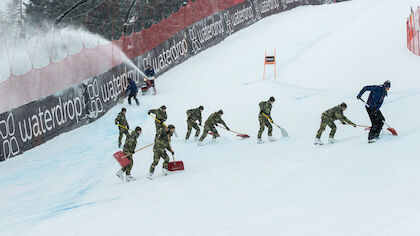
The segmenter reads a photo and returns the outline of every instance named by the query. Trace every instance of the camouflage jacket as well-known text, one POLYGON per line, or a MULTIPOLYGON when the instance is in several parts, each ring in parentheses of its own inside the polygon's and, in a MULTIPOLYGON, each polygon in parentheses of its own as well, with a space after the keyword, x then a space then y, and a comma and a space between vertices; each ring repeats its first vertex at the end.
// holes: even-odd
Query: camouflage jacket
POLYGON ((186 112, 188 119, 189 120, 194 121, 194 122, 198 120, 200 124, 201 122, 202 124, 202 116, 201 112, 199 108, 195 108, 197 109, 191 109, 186 112))
POLYGON ((353 124, 353 122, 352 122, 346 117, 344 115, 340 105, 338 105, 328 110, 323 113, 322 112, 322 117, 324 117, 331 120, 332 121, 339 120, 343 123, 353 124))
MULTIPOLYGON (((156 115, 156 119, 157 119, 163 123, 164 122, 167 120, 167 115, 166 111, 164 111, 159 108, 160 109, 154 109, 150 110, 150 114, 151 113, 156 115)), ((159 122, 155 120, 156 123, 160 123, 159 122)))
POLYGON ((271 119, 271 114, 272 104, 268 101, 262 101, 264 102, 260 102, 259 105, 260 109, 260 113, 259 117, 262 118, 267 118, 261 114, 263 113, 269 117, 271 120, 272 118, 271 119))
POLYGON ((154 148, 161 149, 166 149, 170 151, 172 150, 170 144, 172 133, 165 128, 160 128, 157 132, 155 137, 154 148))
MULTIPOLYGON (((116 118, 115 120, 115 124, 118 125, 118 124, 127 128, 128 130, 129 128, 129 126, 127 121, 126 118, 125 114, 124 114, 120 112, 116 118)), ((123 128, 119 126, 120 129, 124 129, 123 128)))
POLYGON ((128 136, 127 137, 124 145, 123 150, 124 153, 128 152, 133 154, 136 148, 137 143, 137 139, 139 135, 139 133, 135 131, 132 131, 130 135, 128 136))
POLYGON ((206 120, 205 125, 210 126, 214 126, 218 124, 218 123, 222 124, 226 127, 227 127, 226 123, 223 121, 219 113, 215 112, 214 113, 210 115, 208 119, 206 120))

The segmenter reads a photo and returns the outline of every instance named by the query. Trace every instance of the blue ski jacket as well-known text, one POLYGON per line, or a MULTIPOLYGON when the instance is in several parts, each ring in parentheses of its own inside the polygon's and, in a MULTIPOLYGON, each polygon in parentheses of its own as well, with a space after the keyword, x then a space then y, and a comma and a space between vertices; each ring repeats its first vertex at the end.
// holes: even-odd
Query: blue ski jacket
POLYGON ((130 89, 130 93, 134 95, 135 94, 137 94, 138 90, 138 88, 135 82, 134 83, 133 79, 127 87, 126 91, 127 93, 130 89))
POLYGON ((383 103, 385 96, 387 96, 387 92, 384 85, 376 86, 378 85, 374 85, 372 86, 365 86, 360 92, 357 97, 360 98, 366 91, 370 91, 370 94, 367 101, 368 106, 365 106, 376 110, 379 110, 383 103))

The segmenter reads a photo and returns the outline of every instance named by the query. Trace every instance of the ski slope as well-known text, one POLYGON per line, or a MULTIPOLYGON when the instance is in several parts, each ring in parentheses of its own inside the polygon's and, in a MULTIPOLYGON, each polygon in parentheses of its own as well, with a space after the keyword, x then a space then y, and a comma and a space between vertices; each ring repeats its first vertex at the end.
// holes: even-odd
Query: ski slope
MULTIPOLYGON (((168 107, 168 124, 173 123, 179 136, 172 141, 176 159, 184 161, 186 170, 166 177, 161 176, 161 159, 153 181, 146 179, 153 155, 151 148, 135 154, 132 174, 138 180, 124 184, 114 175, 120 166, 111 156, 117 149, 118 132, 113 120, 123 106, 118 105, 96 122, 60 136, 19 156, 0 163, 0 235, 282 235, 418 235, 420 231, 420 192, 419 151, 420 125, 416 118, 419 114, 420 82, 418 74, 420 59, 406 49, 405 23, 410 7, 420 5, 418 0, 355 0, 350 2, 320 6, 307 6, 267 18, 235 34, 220 44, 201 53, 160 77, 157 82, 158 95, 140 97, 141 106, 128 106, 127 117, 131 127, 142 126, 143 133, 138 142, 138 147, 153 143, 155 122, 146 114, 147 110, 164 105, 168 107), (363 129, 339 125, 336 137, 340 142, 332 145, 314 146, 313 141, 323 111, 345 101, 349 106, 344 115, 357 124, 370 124, 362 103, 355 96, 364 85, 382 83, 388 79, 392 81, 392 87, 382 109, 388 123, 398 131, 399 137, 393 137, 384 130, 380 143, 367 144, 367 133, 363 129), (220 129, 221 138, 215 143, 209 143, 209 137, 204 141, 207 145, 199 148, 194 141, 183 143, 186 127, 186 110, 203 104, 205 120, 212 112, 223 109, 225 113, 222 117, 231 129, 251 135, 251 139, 241 140, 231 133, 220 129), (291 138, 283 139, 279 129, 274 128, 274 135, 279 141, 256 145, 258 127, 258 103, 271 97, 277 98, 272 111, 273 120, 287 129, 291 138), (273 71, 268 67, 268 80, 262 81, 264 51, 275 49, 278 56, 278 79, 273 81, 273 71)), ((328 127, 321 138, 326 141, 329 131, 328 127)))

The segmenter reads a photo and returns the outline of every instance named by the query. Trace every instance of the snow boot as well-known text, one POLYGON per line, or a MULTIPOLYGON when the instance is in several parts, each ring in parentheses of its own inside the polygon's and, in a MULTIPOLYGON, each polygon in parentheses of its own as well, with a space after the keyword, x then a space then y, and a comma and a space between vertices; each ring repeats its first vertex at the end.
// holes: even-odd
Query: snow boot
POLYGON ((277 140, 271 136, 268 136, 268 141, 272 142, 277 140))
POLYGON ((317 145, 323 145, 324 144, 319 138, 315 138, 314 144, 317 145))
POLYGON ((200 141, 196 144, 199 146, 203 146, 205 145, 201 142, 203 141, 200 141))
POLYGON ((146 177, 151 180, 153 179, 153 173, 151 172, 148 173, 150 174, 146 177))
POLYGON ((124 172, 120 169, 116 174, 117 178, 118 176, 123 182, 124 180, 124 172))
POLYGON ((265 142, 263 141, 262 141, 259 137, 257 140, 257 144, 261 144, 265 142))
POLYGON ((333 138, 329 138, 328 143, 331 144, 338 142, 337 141, 337 140, 333 138))
POLYGON ((165 168, 163 168, 162 171, 163 176, 169 175, 171 173, 165 168))
POLYGON ((126 180, 127 182, 132 181, 134 181, 136 179, 134 178, 130 175, 126 175, 126 180))
POLYGON ((371 139, 370 140, 369 138, 368 143, 375 143, 379 140, 375 138, 371 139))

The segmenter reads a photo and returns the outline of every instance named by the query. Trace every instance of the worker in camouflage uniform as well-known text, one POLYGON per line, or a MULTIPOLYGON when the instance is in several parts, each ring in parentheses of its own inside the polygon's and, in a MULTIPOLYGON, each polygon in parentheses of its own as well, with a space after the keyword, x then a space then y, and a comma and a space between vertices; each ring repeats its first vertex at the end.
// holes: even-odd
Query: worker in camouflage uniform
POLYGON ((141 127, 136 127, 134 131, 132 131, 130 135, 127 136, 123 149, 124 154, 130 162, 130 164, 124 167, 115 174, 122 180, 124 180, 124 171, 126 175, 126 181, 130 181, 135 179, 130 175, 130 174, 133 164, 133 155, 135 152, 136 147, 137 143, 137 140, 142 131, 141 127))
POLYGON ((200 131, 200 129, 196 122, 197 121, 198 121, 200 126, 202 125, 202 112, 204 109, 204 107, 203 106, 199 106, 201 107, 195 109, 191 109, 186 112, 187 114, 187 132, 185 140, 187 141, 189 138, 193 127, 196 131, 195 136, 195 142, 196 140, 197 142, 200 131))
POLYGON ((343 112, 347 109, 347 105, 343 101, 343 103, 332 108, 322 113, 321 120, 321 124, 316 136, 314 144, 317 145, 323 145, 323 143, 320 139, 322 134, 326 127, 327 126, 331 127, 331 131, 329 135, 329 142, 330 144, 336 142, 334 138, 337 128, 335 124, 334 123, 335 120, 340 120, 342 124, 348 124, 353 126, 356 127, 356 125, 343 115, 343 112))
POLYGON ((159 108, 160 109, 155 109, 149 110, 147 114, 155 114, 155 118, 158 120, 155 120, 156 131, 157 133, 160 128, 164 128, 166 127, 162 124, 167 120, 166 106, 164 105, 159 108))
POLYGON ((125 116, 126 112, 126 108, 122 108, 121 112, 118 114, 115 120, 115 124, 118 125, 119 130, 118 147, 120 148, 122 143, 122 139, 124 134, 126 135, 126 138, 129 134, 129 126, 125 116))
POLYGON ((154 153, 153 162, 151 165, 148 178, 151 179, 153 178, 153 174, 156 166, 158 165, 160 158, 164 159, 163 167, 162 171, 163 175, 168 175, 169 173, 168 168, 169 158, 166 152, 166 150, 170 151, 173 156, 174 152, 170 144, 171 138, 175 131, 175 126, 173 125, 168 125, 168 127, 163 127, 159 129, 155 137, 155 140, 153 150, 154 153))
POLYGON ((202 141, 204 140, 210 130, 213 134, 213 141, 218 137, 220 137, 217 130, 216 130, 215 126, 217 126, 217 124, 223 124, 228 131, 230 130, 226 124, 222 119, 221 116, 223 115, 223 111, 221 110, 217 111, 219 112, 215 112, 209 116, 209 117, 206 121, 204 126, 204 130, 202 135, 200 138, 198 145, 200 146, 202 145, 202 141))
POLYGON ((261 137, 264 130, 267 125, 268 128, 268 140, 271 141, 275 141, 275 140, 272 136, 272 134, 273 128, 271 124, 273 121, 271 117, 271 112, 272 106, 275 102, 275 98, 274 97, 270 97, 268 101, 263 101, 259 103, 260 110, 258 118, 259 120, 260 128, 258 134, 257 141, 258 143, 262 143, 261 137))

